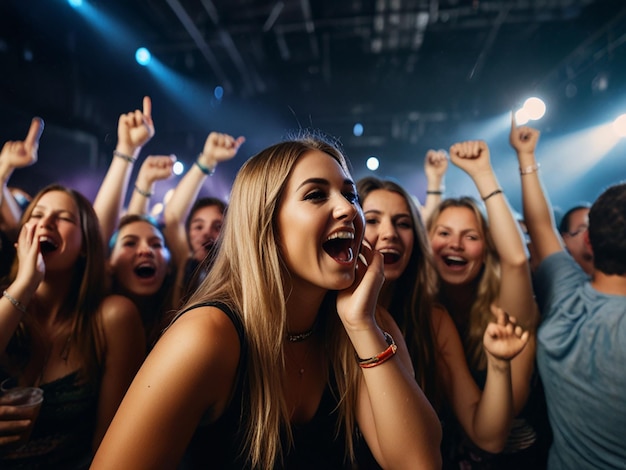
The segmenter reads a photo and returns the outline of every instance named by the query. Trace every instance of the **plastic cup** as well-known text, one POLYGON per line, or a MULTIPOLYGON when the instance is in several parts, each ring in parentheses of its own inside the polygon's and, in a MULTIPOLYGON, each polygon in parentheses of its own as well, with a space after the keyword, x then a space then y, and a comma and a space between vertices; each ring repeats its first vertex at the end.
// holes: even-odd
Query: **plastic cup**
POLYGON ((20 410, 21 419, 30 419, 30 426, 20 433, 20 439, 14 444, 18 446, 28 442, 34 426, 35 420, 37 419, 43 400, 43 389, 36 387, 14 387, 2 391, 0 397, 0 405, 18 407, 20 410))

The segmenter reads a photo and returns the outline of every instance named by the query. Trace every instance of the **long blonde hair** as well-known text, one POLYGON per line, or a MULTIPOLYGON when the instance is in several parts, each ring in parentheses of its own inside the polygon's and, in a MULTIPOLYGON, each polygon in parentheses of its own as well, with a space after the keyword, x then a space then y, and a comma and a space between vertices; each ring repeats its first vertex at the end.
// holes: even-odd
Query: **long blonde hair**
MULTIPOLYGON (((218 242, 215 262, 207 277, 182 309, 207 300, 221 301, 233 309, 242 321, 248 348, 244 394, 249 396, 249 415, 244 414, 245 446, 242 450, 252 467, 271 468, 280 461, 287 450, 281 445, 281 435, 286 435, 290 446, 293 441, 290 424, 290 415, 283 392, 284 368, 284 339, 287 333, 287 318, 286 303, 289 275, 279 250, 278 235, 275 223, 279 205, 285 186, 294 166, 302 155, 313 150, 322 151, 337 160, 348 174, 347 162, 337 147, 321 138, 305 136, 273 145, 248 160, 239 171, 232 188, 229 207, 218 242)), ((324 326, 323 333, 330 365, 333 369, 340 401, 337 434, 344 428, 348 458, 354 459, 353 440, 358 372, 351 346, 335 312, 319 312, 323 317, 324 326)), ((329 292, 321 308, 336 309, 333 292, 329 292)))
POLYGON ((474 215, 477 221, 480 235, 485 242, 485 260, 478 284, 476 296, 470 310, 467 332, 460 332, 464 345, 465 352, 468 363, 473 370, 483 370, 486 366, 486 359, 483 348, 483 336, 488 323, 494 319, 490 309, 491 304, 497 300, 499 295, 501 274, 499 256, 489 230, 488 222, 475 199, 467 196, 458 198, 449 198, 442 201, 436 209, 432 212, 427 225, 430 236, 434 234, 436 219, 447 209, 452 207, 469 209, 474 215))

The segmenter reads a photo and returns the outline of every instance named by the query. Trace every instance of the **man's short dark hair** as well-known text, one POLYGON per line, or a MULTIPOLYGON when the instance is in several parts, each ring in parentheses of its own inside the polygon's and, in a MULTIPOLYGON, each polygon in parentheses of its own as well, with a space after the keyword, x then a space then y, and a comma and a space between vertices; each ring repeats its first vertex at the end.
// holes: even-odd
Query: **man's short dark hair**
POLYGON ((558 228, 560 235, 566 234, 571 232, 572 230, 570 226, 570 221, 572 214, 579 210, 584 209, 589 209, 591 205, 589 203, 579 204, 567 210, 561 219, 558 228))
POLYGON ((589 213, 589 238, 594 256, 594 267, 607 275, 626 275, 626 183, 620 183, 605 190, 594 202, 589 213))

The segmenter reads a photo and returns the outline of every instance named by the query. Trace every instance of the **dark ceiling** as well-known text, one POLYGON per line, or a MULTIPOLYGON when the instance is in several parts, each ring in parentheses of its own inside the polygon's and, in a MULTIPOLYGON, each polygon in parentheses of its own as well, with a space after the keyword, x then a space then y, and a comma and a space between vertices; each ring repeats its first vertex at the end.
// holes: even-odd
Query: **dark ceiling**
MULTIPOLYGON (((42 115, 48 125, 42 144, 40 163, 19 175, 21 185, 34 185, 37 178, 61 178, 72 168, 84 166, 101 177, 115 143, 117 115, 140 106, 143 94, 152 96, 157 134, 145 152, 177 154, 184 162, 193 159, 211 129, 247 136, 248 140, 241 152, 246 157, 298 127, 314 127, 340 139, 359 176, 366 156, 379 155, 383 174, 396 177, 422 198, 423 189, 422 160, 427 148, 446 148, 458 139, 489 138, 471 126, 504 114, 533 93, 545 98, 551 110, 540 124, 544 135, 557 135, 589 124, 579 119, 623 98, 626 90, 626 3, 622 0, 123 0, 85 0, 82 9, 72 9, 66 0, 5 0, 0 3, 0 77, 2 114, 0 135, 4 140, 21 138, 32 115, 42 115), (141 68, 133 61, 134 51, 139 45, 148 47, 167 78, 154 67, 141 68), (355 138, 351 130, 357 121, 364 125, 364 135, 355 138), (212 95, 216 85, 225 88, 221 102, 212 95), (52 143, 66 142, 60 154, 52 143)), ((241 163, 241 158, 223 170, 230 178, 241 163)))

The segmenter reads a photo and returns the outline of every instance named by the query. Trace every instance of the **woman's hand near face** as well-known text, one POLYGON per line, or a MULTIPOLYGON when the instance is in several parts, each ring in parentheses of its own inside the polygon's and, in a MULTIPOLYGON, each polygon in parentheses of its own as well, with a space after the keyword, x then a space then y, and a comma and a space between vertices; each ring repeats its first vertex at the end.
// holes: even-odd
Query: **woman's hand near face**
POLYGON ((37 228, 37 224, 33 222, 26 222, 22 228, 16 246, 19 263, 19 269, 14 284, 23 285, 32 295, 44 277, 45 273, 45 264, 40 250, 39 243, 35 236, 37 228))
POLYGON ((372 249, 365 240, 362 245, 356 267, 355 279, 351 287, 339 292, 337 298, 337 311, 346 329, 361 330, 371 328, 375 323, 374 315, 380 290, 384 281, 383 257, 380 253, 372 249))

